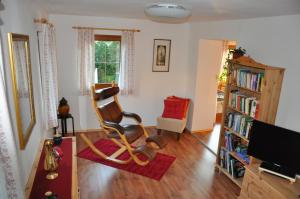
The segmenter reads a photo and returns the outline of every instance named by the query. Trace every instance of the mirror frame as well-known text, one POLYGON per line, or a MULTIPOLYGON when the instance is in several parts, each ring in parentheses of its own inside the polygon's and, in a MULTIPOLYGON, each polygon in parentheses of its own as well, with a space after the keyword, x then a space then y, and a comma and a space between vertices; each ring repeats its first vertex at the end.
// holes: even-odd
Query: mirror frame
POLYGON ((36 122, 34 103, 32 81, 31 64, 30 59, 30 55, 29 36, 27 35, 18 34, 12 33, 8 33, 8 41, 10 58, 11 74, 12 83, 13 89, 13 93, 15 109, 17 125, 19 140, 20 150, 25 149, 27 143, 31 134, 33 128, 36 122), (14 46, 13 41, 25 41, 26 62, 28 68, 27 69, 28 86, 30 109, 31 115, 30 119, 30 123, 25 133, 23 132, 22 127, 22 122, 20 110, 20 106, 18 98, 17 80, 16 77, 16 66, 14 60, 14 46))

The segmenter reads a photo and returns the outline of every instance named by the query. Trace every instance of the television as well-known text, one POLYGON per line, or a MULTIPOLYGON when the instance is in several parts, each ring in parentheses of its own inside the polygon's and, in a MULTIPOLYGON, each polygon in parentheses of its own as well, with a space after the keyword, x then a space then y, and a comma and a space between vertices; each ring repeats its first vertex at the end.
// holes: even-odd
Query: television
POLYGON ((295 131, 290 130, 277 126, 266 123, 260 121, 254 120, 250 133, 248 149, 247 154, 264 161, 263 162, 260 167, 262 170, 269 171, 274 174, 282 174, 278 176, 295 179, 296 174, 300 174, 300 133, 295 131))

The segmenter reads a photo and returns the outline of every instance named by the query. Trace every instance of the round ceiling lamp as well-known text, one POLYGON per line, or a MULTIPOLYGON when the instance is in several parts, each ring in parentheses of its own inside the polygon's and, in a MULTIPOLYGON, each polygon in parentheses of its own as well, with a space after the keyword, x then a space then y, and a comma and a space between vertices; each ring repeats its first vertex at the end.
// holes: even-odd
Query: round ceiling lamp
POLYGON ((157 4, 153 4, 146 6, 145 11, 146 15, 151 19, 156 21, 165 22, 182 22, 186 20, 190 15, 191 17, 191 11, 188 9, 180 5, 164 3, 155 3, 157 4))

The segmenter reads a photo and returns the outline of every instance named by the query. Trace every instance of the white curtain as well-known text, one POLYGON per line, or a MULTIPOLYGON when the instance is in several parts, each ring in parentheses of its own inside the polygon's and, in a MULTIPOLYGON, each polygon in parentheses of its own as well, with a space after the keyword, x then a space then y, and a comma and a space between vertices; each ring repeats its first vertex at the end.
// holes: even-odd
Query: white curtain
POLYGON ((90 93, 90 85, 94 83, 95 59, 95 52, 94 35, 94 31, 90 29, 79 29, 78 32, 77 61, 78 68, 79 74, 80 86, 79 84, 80 90, 80 94, 83 95, 89 95, 90 93))
POLYGON ((41 32, 39 32, 39 51, 40 55, 41 73, 42 88, 43 102, 43 113, 45 124, 46 129, 49 129, 58 126, 57 119, 58 96, 57 79, 57 69, 56 50, 55 31, 54 27, 48 24, 42 24, 41 32))
MULTIPOLYGON (((0 176, 1 174, 0 183, 0 191, 1 189, 0 199, 2 195, 4 198, 13 199, 23 198, 23 192, 21 188, 19 175, 18 170, 18 164, 16 150, 16 145, 13 134, 9 113, 7 100, 7 96, 5 90, 5 85, 3 73, 2 51, 0 50, 0 102, 1 106, 0 117, 0 167, 0 176)), ((1 43, 0 48, 1 49, 1 43)))
POLYGON ((119 79, 118 83, 121 91, 121 95, 126 95, 133 94, 134 88, 134 50, 135 52, 134 43, 134 32, 132 31, 124 31, 122 32, 121 51, 121 59, 120 70, 119 79))

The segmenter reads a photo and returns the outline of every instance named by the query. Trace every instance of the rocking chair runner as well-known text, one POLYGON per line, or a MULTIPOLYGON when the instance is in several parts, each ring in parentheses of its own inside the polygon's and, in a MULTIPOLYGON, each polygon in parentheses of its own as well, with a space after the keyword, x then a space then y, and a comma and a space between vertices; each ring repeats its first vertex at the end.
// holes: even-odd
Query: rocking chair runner
POLYGON ((106 155, 96 148, 86 135, 80 134, 81 137, 87 145, 91 148, 93 152, 100 156, 101 158, 121 164, 126 164, 133 160, 139 165, 144 166, 148 164, 151 160, 155 158, 155 152, 152 148, 156 146, 162 149, 166 144, 161 136, 155 135, 149 136, 147 132, 142 123, 141 117, 134 113, 123 112, 118 101, 117 96, 119 92, 119 87, 112 83, 113 84, 96 84, 91 87, 91 94, 93 107, 96 113, 97 117, 107 136, 109 138, 116 144, 121 148, 109 156, 106 155), (134 147, 133 148, 131 144, 143 135, 147 138, 145 145, 134 147), (120 123, 123 117, 129 117, 135 119, 137 124, 121 125, 120 123), (130 157, 126 160, 120 160, 116 158, 119 156, 126 151, 129 153, 130 157), (113 100, 102 105, 98 107, 98 103, 112 97, 113 100), (142 154, 149 158, 147 160, 143 160, 139 159, 138 154, 142 154))

